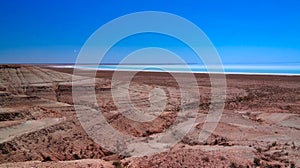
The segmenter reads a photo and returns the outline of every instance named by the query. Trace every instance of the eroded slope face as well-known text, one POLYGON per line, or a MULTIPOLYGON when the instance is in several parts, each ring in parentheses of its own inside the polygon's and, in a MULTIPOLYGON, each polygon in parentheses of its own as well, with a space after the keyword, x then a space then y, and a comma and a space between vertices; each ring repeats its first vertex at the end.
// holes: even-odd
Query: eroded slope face
POLYGON ((58 72, 33 66, 28 66, 10 65, 0 67, 1 106, 0 111, 0 132, 1 136, 0 141, 0 162, 15 162, 35 160, 43 161, 60 160, 69 160, 91 158, 101 158, 112 155, 112 153, 103 149, 97 144, 90 139, 82 128, 76 117, 71 97, 72 76, 71 75, 58 72), (68 92, 64 95, 65 90, 63 86, 68 86, 68 92))

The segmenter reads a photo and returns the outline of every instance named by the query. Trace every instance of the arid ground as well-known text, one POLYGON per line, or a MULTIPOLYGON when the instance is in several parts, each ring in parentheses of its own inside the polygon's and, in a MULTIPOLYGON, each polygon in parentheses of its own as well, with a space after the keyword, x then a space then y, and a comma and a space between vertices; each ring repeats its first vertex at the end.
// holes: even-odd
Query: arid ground
MULTIPOLYGON (((300 76, 252 75, 226 75, 227 85, 227 94, 224 111, 216 129, 205 142, 199 142, 195 140, 201 129, 211 104, 211 86, 209 76, 205 74, 195 74, 201 96, 200 105, 188 104, 189 109, 198 111, 198 117, 195 129, 190 132, 177 144, 166 151, 152 155, 140 157, 121 156, 106 149, 89 137, 79 122, 75 112, 72 95, 72 75, 73 69, 25 65, 0 65, 0 167, 128 167, 132 168, 139 167, 288 167, 300 167, 300 76)), ((167 73, 145 72, 138 72, 130 84, 130 95, 132 103, 139 108, 143 109, 149 107, 149 91, 158 86, 167 92, 167 104, 161 115, 151 122, 138 123, 124 117, 114 103, 111 93, 111 79, 113 72, 109 71, 98 71, 95 90, 98 105, 90 101, 89 95, 86 91, 90 86, 88 81, 93 78, 88 71, 81 71, 82 80, 74 81, 76 86, 82 93, 82 101, 77 106, 84 112, 95 110, 100 110, 110 124, 120 132, 138 137, 150 137, 167 129, 174 121, 181 106, 178 85, 175 79, 167 73)), ((184 74, 179 75, 189 87, 189 78, 184 74)), ((127 78, 125 71, 123 77, 127 78)))

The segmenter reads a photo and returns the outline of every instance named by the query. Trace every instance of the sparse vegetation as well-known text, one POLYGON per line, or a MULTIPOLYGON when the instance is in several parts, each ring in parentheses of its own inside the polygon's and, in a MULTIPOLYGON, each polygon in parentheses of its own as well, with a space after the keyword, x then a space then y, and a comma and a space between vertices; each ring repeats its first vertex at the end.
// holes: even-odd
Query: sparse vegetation
POLYGON ((295 168, 295 164, 293 163, 291 163, 290 166, 290 168, 295 168))
POLYGON ((255 157, 253 160, 254 165, 256 166, 260 166, 260 159, 259 159, 255 157))
POLYGON ((114 161, 113 164, 115 168, 122 168, 122 165, 120 161, 114 161))
POLYGON ((221 156, 220 159, 222 161, 227 159, 223 156, 221 156))
POLYGON ((73 158, 76 160, 77 160, 81 159, 78 154, 74 153, 76 154, 73 154, 73 158))
POLYGON ((293 141, 292 144, 291 148, 293 149, 296 149, 295 143, 293 141))
POLYGON ((204 157, 203 159, 202 157, 202 161, 207 162, 209 162, 209 158, 208 157, 204 157))
POLYGON ((45 156, 47 157, 43 157, 45 158, 41 161, 44 162, 52 161, 52 160, 50 156, 45 156))
POLYGON ((237 168, 237 167, 236 163, 232 162, 231 162, 229 167, 232 168, 237 168))
POLYGON ((258 147, 257 146, 256 150, 258 153, 262 153, 262 148, 258 147))

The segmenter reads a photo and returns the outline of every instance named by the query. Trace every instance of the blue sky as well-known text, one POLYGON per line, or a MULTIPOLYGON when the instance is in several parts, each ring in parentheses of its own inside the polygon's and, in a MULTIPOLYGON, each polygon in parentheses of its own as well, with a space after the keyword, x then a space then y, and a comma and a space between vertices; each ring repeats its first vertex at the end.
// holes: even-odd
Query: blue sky
MULTIPOLYGON (((300 1, 296 0, 224 0, 220 1, 212 0, 206 1, 196 0, 192 1, 174 0, 170 1, 164 0, 153 0, 149 1, 131 0, 88 1, 80 0, 15 0, 7 1, 2 0, 0 4, 0 63, 71 63, 75 62, 78 52, 90 35, 102 25, 113 19, 129 13, 143 11, 160 11, 169 12, 183 17, 193 22, 205 32, 217 49, 223 62, 229 64, 234 64, 239 63, 243 64, 270 63, 300 63, 300 1)), ((120 46, 127 48, 135 47, 140 44, 133 40, 128 40, 120 46)), ((113 53, 116 54, 123 49, 118 47, 113 53)), ((141 47, 146 44, 141 44, 141 47)))

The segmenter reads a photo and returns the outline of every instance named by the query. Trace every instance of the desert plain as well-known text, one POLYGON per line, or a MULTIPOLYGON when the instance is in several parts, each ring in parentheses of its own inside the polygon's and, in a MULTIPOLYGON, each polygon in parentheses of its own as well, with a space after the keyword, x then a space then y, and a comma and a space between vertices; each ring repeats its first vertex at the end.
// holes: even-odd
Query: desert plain
MULTIPOLYGON (((225 106, 220 120, 214 132, 203 142, 195 140, 200 131, 211 106, 211 84, 209 75, 199 73, 195 74, 200 95, 200 102, 187 104, 184 106, 199 113, 194 129, 168 150, 150 155, 138 157, 123 156, 108 150, 92 139, 83 128, 76 114, 72 94, 72 82, 79 88, 83 101, 77 102, 77 107, 86 113, 97 110, 106 118, 107 122, 122 133, 137 137, 151 137, 167 129, 174 121, 182 105, 177 82, 170 74, 159 72, 138 72, 131 81, 129 95, 133 104, 141 110, 149 108, 149 92, 154 88, 159 87, 166 91, 167 103, 161 114, 154 120, 147 122, 134 122, 122 115, 122 109, 118 109, 114 103, 110 90, 113 71, 98 71, 95 77, 85 69, 79 74, 83 80, 72 81, 73 68, 30 65, 0 65, 0 167, 126 167, 130 168, 141 167, 276 167, 300 167, 300 76, 260 75, 226 75, 227 88, 225 106), (91 86, 88 81, 92 79, 96 81, 95 90, 97 105, 92 101, 87 92, 91 86)), ((183 72, 180 77, 189 87, 189 79, 183 72)), ((125 71, 122 78, 127 79, 125 71)))

